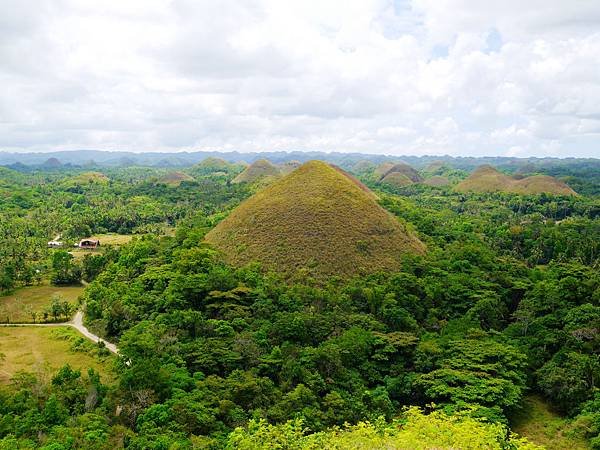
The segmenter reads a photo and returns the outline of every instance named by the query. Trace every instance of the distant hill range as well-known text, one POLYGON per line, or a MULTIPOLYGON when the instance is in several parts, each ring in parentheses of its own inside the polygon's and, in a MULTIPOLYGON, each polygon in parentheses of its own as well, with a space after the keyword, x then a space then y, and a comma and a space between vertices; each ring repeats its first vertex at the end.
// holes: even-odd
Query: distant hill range
POLYGON ((206 240, 221 251, 226 261, 234 265, 241 266, 254 261, 260 262, 264 268, 279 272, 287 276, 293 276, 298 269, 306 269, 317 278, 335 275, 343 277, 378 271, 393 271, 399 269, 404 254, 422 254, 426 247, 402 222, 385 210, 377 203, 375 194, 357 180, 340 169, 321 161, 310 161, 256 193, 235 209, 206 236, 206 240))
POLYGON ((577 195, 576 192, 563 182, 553 177, 545 175, 536 175, 520 178, 514 178, 502 173, 490 165, 484 165, 477 168, 471 175, 456 186, 454 189, 460 192, 505 192, 523 194, 537 194, 546 193, 560 195, 577 195))
POLYGON ((430 156, 407 156, 379 155, 356 153, 322 152, 318 151, 308 152, 295 151, 289 152, 256 152, 252 153, 228 152, 141 152, 86 150, 28 153, 2 152, 0 149, 0 165, 23 171, 33 168, 55 169, 72 166, 92 168, 97 167, 151 166, 160 167, 189 167, 211 157, 231 163, 250 163, 265 158, 275 165, 293 161, 301 163, 311 160, 323 160, 352 171, 356 165, 356 172, 389 161, 390 166, 396 163, 405 163, 419 170, 430 169, 447 165, 455 169, 471 171, 477 167, 486 164, 511 173, 519 171, 523 173, 541 171, 549 167, 575 165, 584 165, 600 171, 600 159, 552 158, 472 157, 430 156))

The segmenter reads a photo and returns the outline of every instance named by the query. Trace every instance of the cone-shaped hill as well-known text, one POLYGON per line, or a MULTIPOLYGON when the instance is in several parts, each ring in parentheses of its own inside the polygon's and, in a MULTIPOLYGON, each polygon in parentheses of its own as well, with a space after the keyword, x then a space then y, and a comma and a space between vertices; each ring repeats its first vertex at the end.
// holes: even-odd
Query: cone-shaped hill
POLYGON ((426 179, 423 183, 429 186, 436 187, 441 187, 446 186, 450 184, 450 182, 447 177, 442 176, 438 175, 435 175, 431 177, 426 179))
POLYGON ((399 268, 402 256, 407 253, 423 253, 425 248, 421 241, 408 230, 403 224, 377 204, 374 194, 339 169, 320 161, 310 161, 288 175, 255 194, 244 202, 207 234, 206 240, 222 252, 227 262, 239 266, 256 260, 266 268, 289 276, 302 268, 308 268, 315 277, 322 278, 333 275, 346 276, 383 270, 395 270, 399 268))
POLYGON ((374 169, 373 174, 377 181, 382 179, 394 165, 394 163, 390 162, 384 162, 379 165, 374 169))
POLYGON ((560 195, 576 195, 578 194, 563 182, 550 176, 538 175, 523 178, 518 180, 510 177, 500 172, 491 166, 484 165, 479 167, 467 178, 457 185, 455 189, 460 192, 507 192, 521 194, 533 194, 546 193, 560 195))
POLYGON ((357 174, 362 174, 367 172, 375 168, 376 167, 375 163, 372 162, 368 160, 359 160, 359 161, 355 163, 352 167, 352 172, 356 173, 357 174))
POLYGON ((195 165, 190 169, 190 173, 195 176, 199 176, 201 177, 213 175, 225 176, 229 175, 234 176, 240 173, 245 167, 239 164, 230 163, 221 158, 213 157, 207 157, 199 163, 195 165))
POLYGON ((382 178, 381 183, 384 184, 396 187, 402 187, 413 184, 415 183, 406 175, 402 173, 398 172, 391 172, 382 178))
POLYGON ((182 172, 171 172, 166 174, 158 179, 158 183, 165 184, 169 186, 179 186, 182 182, 187 181, 194 181, 194 178, 189 175, 182 172))
POLYGON ((386 178, 388 176, 393 173, 397 173, 405 175, 408 178, 414 183, 423 181, 423 179, 415 169, 409 165, 405 163, 394 164, 389 170, 383 174, 382 179, 386 178))
POLYGON ((278 167, 281 173, 285 175, 295 170, 303 164, 301 162, 296 160, 292 160, 278 165, 278 167))
POLYGON ((221 158, 213 157, 208 157, 203 160, 199 163, 193 167, 200 172, 204 172, 209 173, 214 172, 227 171, 231 166, 231 164, 221 158))
POLYGON ((91 172, 85 172, 71 178, 69 182, 76 185, 99 184, 109 184, 109 179, 104 173, 89 171, 91 172))
POLYGON ((233 180, 233 183, 253 183, 266 178, 275 178, 281 176, 280 169, 267 160, 261 159, 254 162, 249 166, 233 180))

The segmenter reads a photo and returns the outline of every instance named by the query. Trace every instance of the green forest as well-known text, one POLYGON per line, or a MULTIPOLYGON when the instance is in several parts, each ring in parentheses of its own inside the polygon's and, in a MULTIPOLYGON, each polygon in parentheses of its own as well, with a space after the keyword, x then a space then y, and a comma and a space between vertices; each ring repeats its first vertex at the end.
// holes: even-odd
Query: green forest
MULTIPOLYGON (((472 172, 448 163, 402 169, 401 183, 382 182, 386 175, 377 165, 344 160, 340 168, 310 163, 290 172, 269 169, 269 177, 238 182, 245 165, 212 159, 176 170, 154 167, 114 167, 0 168, 0 298, 15 299, 37 286, 82 287, 77 302, 57 295, 27 322, 61 323, 79 308, 86 328, 119 348, 117 356, 81 337, 69 339, 70 352, 95 362, 93 368, 66 363, 47 371, 36 366, 9 372, 17 357, 3 337, 15 320, 6 303, 0 305, 0 366, 12 375, 0 385, 0 449, 332 449, 483 449, 600 448, 600 170, 574 160, 529 171, 540 180, 560 183, 562 193, 456 189, 472 172), (78 242, 98 236, 99 250, 74 249, 78 242), (548 428, 550 420, 530 405, 545 405, 561 430, 548 428), (563 182, 575 191, 564 195, 563 182), (235 256, 253 254, 251 261, 235 256)), ((506 178, 522 179, 516 171, 501 168, 506 178)))

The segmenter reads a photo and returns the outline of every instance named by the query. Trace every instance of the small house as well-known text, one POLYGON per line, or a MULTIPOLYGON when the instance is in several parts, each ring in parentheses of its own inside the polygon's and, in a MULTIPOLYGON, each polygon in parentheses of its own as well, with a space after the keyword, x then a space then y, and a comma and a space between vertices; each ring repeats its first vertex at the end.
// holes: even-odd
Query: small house
POLYGON ((48 242, 47 245, 48 248, 59 248, 63 246, 63 242, 53 240, 48 242))
POLYGON ((95 249, 100 246, 100 241, 95 239, 82 239, 79 244, 78 247, 82 249, 95 249))

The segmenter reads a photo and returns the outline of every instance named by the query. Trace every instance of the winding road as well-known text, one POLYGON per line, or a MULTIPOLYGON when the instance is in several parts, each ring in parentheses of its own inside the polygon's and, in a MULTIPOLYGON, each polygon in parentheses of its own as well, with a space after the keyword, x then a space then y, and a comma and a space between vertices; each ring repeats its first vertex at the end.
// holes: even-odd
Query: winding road
POLYGON ((95 343, 102 342, 109 351, 119 356, 119 351, 116 345, 105 340, 89 331, 83 324, 83 312, 78 310, 72 320, 68 322, 35 324, 36 323, 8 323, 0 324, 0 326, 11 327, 16 326, 23 327, 27 326, 48 327, 69 326, 76 329, 79 332, 85 337, 95 343))

